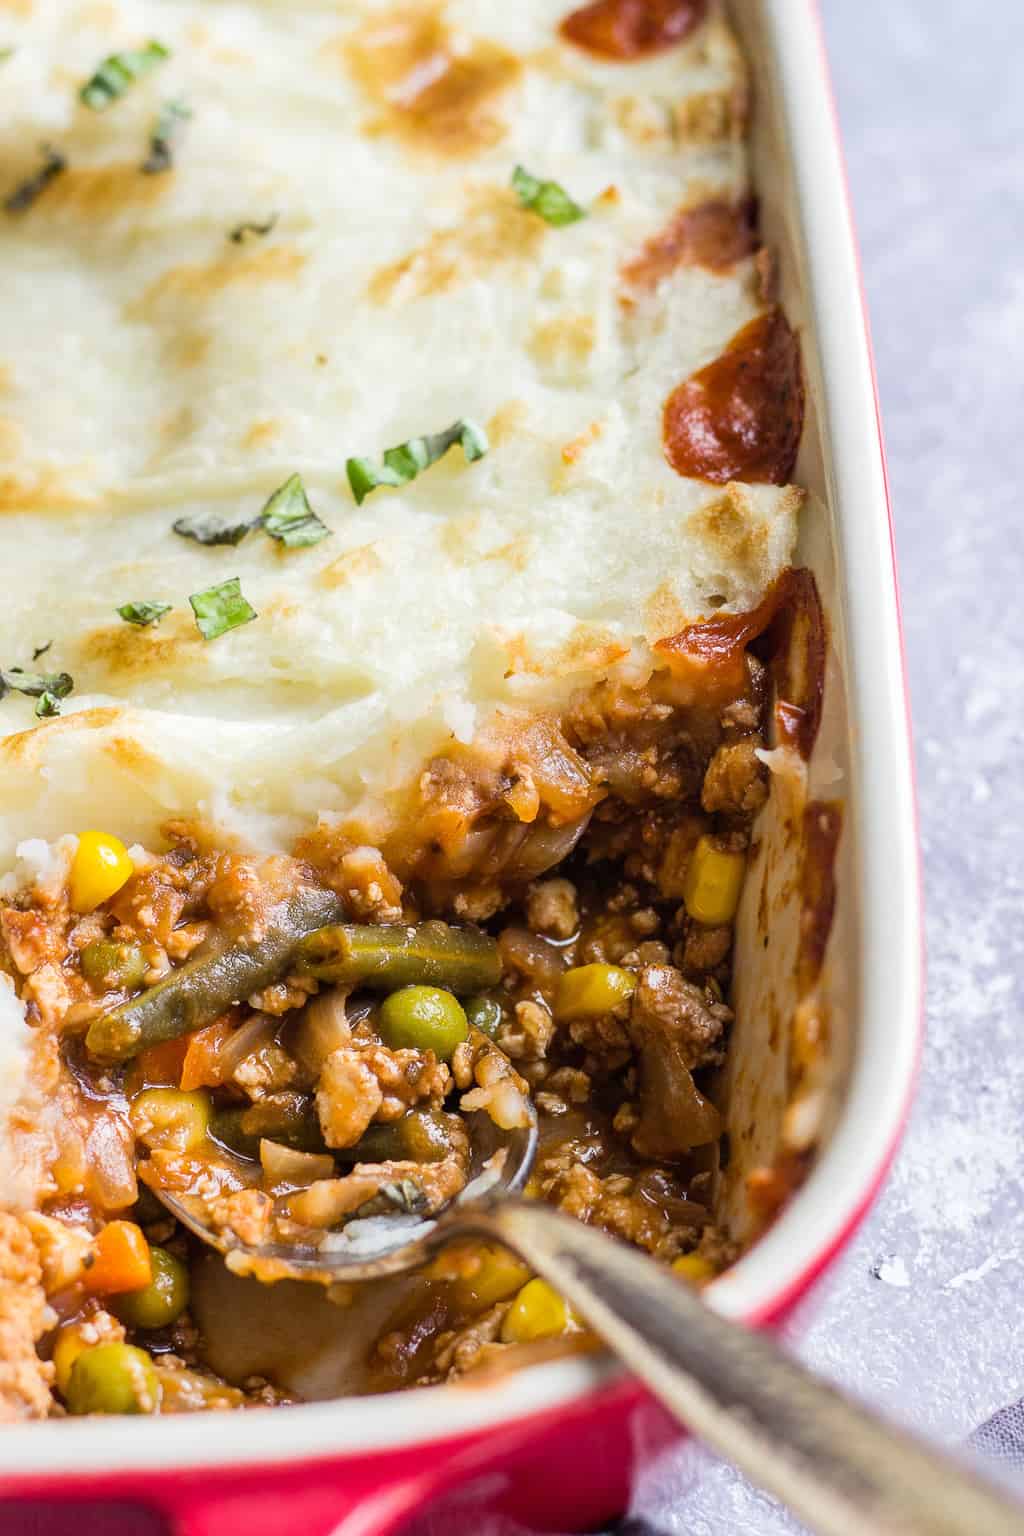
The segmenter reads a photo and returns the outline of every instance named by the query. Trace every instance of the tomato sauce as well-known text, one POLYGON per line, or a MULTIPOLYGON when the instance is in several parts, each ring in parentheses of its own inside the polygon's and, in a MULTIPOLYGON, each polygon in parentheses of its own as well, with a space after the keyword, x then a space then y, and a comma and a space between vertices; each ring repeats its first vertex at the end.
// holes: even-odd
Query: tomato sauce
POLYGON ((717 703, 742 691, 746 677, 745 649, 750 643, 766 631, 792 596, 804 572, 788 569, 777 577, 755 608, 737 613, 723 613, 689 624, 677 633, 658 642, 655 650, 670 656, 675 674, 690 674, 700 690, 701 699, 717 703))
POLYGON ((827 628, 814 576, 808 569, 799 569, 791 572, 791 585, 787 600, 771 623, 759 654, 769 660, 775 685, 775 738, 778 744, 793 746, 805 760, 809 759, 819 729, 823 707, 827 628))
POLYGON ((665 228, 646 242, 641 254, 623 268, 623 280, 632 293, 653 289, 660 281, 679 267, 693 265, 718 273, 728 271, 736 262, 753 253, 758 244, 756 229, 756 203, 752 198, 735 203, 713 198, 698 205, 679 210, 665 228))
POLYGON ((834 916, 837 891, 835 866, 843 819, 842 804, 837 801, 812 800, 806 805, 803 815, 803 848, 801 924, 798 957, 798 973, 802 991, 808 991, 819 978, 834 916))
POLYGON ((775 307, 756 317, 732 338, 723 354, 679 385, 666 400, 663 417, 663 440, 668 463, 681 475, 723 484, 732 481, 786 484, 792 474, 803 424, 804 394, 798 341, 780 308, 775 307))
POLYGON ((561 36, 574 44, 604 58, 625 61, 660 52, 684 41, 704 19, 707 11, 707 0, 595 0, 572 12, 560 25, 561 36))

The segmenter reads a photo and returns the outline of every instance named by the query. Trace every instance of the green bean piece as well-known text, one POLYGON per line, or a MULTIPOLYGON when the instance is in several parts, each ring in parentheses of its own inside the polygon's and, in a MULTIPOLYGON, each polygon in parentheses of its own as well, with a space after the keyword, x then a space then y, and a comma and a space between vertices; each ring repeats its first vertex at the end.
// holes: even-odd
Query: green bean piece
POLYGON ((135 990, 141 986, 149 966, 142 948, 133 943, 120 943, 111 939, 97 939, 85 946, 80 954, 80 966, 82 974, 91 985, 109 990, 135 990))
POLYGON ((495 940, 477 928, 451 926, 437 920, 415 925, 341 925, 325 927, 303 939, 295 954, 295 969, 324 981, 391 990, 410 985, 438 985, 464 996, 496 985, 501 976, 501 964, 495 940))
POLYGON ((504 1016, 502 1005, 498 998, 488 993, 480 993, 468 999, 464 1005, 466 1016, 470 1026, 479 1030, 491 1039, 495 1038, 504 1016))
POLYGON ((433 1050, 440 1061, 450 1061, 457 1046, 468 1038, 469 1026, 462 1006, 450 991, 433 986, 411 985, 393 992, 384 1000, 379 1012, 378 1029, 384 1043, 393 1049, 433 1050))
POLYGON ((162 1247, 154 1245, 150 1249, 152 1276, 150 1283, 139 1290, 124 1293, 112 1300, 111 1306, 122 1322, 131 1327, 146 1330, 159 1329, 173 1324, 187 1307, 189 1299, 189 1273, 185 1264, 162 1247))
POLYGON ((454 1118, 442 1111, 412 1110, 394 1122, 372 1124, 355 1145, 336 1152, 336 1158, 346 1163, 373 1163, 408 1160, 427 1163, 442 1161, 451 1151, 448 1123, 454 1118))
POLYGON ((85 1040, 90 1054, 104 1061, 123 1061, 151 1046, 196 1031, 213 1021, 219 1014, 279 979, 289 969, 299 940, 339 916, 340 904, 333 892, 306 885, 272 911, 261 939, 255 945, 231 944, 222 937, 147 991, 92 1021, 85 1040))
POLYGON ((262 1102, 222 1109, 214 1114, 210 1127, 211 1136, 232 1151, 254 1160, 259 1158, 259 1140, 266 1138, 305 1152, 327 1152, 319 1121, 312 1104, 295 1096, 295 1100, 285 1103, 262 1102))
POLYGON ((158 1380, 151 1359, 142 1349, 119 1342, 106 1342, 87 1349, 74 1361, 65 1395, 66 1406, 72 1415, 102 1414, 136 1414, 157 1412, 159 1398, 158 1380))
POLYGON ((439 1110, 413 1110, 398 1122, 405 1156, 418 1162, 428 1163, 441 1161, 452 1152, 451 1128, 462 1125, 458 1117, 439 1110))
POLYGON ((372 1124, 355 1144, 336 1151, 335 1156, 343 1163, 375 1163, 404 1160, 408 1154, 404 1143, 402 1129, 406 1117, 393 1122, 372 1124))

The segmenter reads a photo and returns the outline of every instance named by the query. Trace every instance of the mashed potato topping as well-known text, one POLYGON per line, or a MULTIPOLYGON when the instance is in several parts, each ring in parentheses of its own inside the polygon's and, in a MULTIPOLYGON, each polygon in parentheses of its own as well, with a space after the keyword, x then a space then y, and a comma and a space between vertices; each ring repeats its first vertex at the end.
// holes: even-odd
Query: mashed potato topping
MULTIPOLYGON (((393 1222, 421 1224, 478 1183, 492 1142, 538 1128, 528 1194, 629 1241, 700 1285, 739 1252, 715 1214, 735 924, 757 820, 769 796, 768 747, 810 748, 819 719, 825 630, 812 574, 792 568, 802 492, 790 483, 804 419, 799 340, 777 303, 745 166, 746 72, 718 0, 602 0, 563 10, 546 0, 248 0, 0 0, 0 516, 6 577, 0 643, 0 1417, 175 1412, 446 1381, 536 1346, 588 1347, 564 1300, 516 1259, 478 1242, 455 1245, 419 1276, 345 1295, 343 1362, 282 1332, 262 1280, 279 1278, 282 1243, 328 1280, 324 1259, 393 1222), (211 1235, 225 1267, 188 1230, 211 1235)), ((305 1296, 289 1327, 317 1313, 305 1296)))
POLYGON ((231 6, 134 0, 64 5, 38 0, 5 14, 0 176, 6 196, 39 170, 43 140, 67 162, 27 207, 0 216, 0 496, 6 587, 0 622, 0 665, 69 673, 75 684, 58 717, 35 724, 33 699, 10 690, 0 703, 0 861, 28 834, 49 837, 115 812, 123 836, 149 839, 170 814, 200 814, 251 846, 280 846, 321 811, 343 814, 403 781, 448 740, 469 740, 494 711, 561 706, 574 689, 611 669, 643 675, 651 643, 718 607, 749 607, 792 555, 799 495, 792 487, 688 481, 670 468, 661 440, 663 404, 675 386, 711 361, 764 306, 750 242, 666 242, 683 207, 739 209, 746 194, 742 61, 717 8, 677 47, 629 62, 609 62, 570 44, 546 0, 231 6), (490 451, 470 465, 458 445, 413 481, 354 502, 344 466, 462 418, 483 428, 490 451), (275 489, 297 472, 330 537, 292 549, 255 529, 239 545, 201 545, 172 531, 180 518, 252 520, 275 489), (104 58, 154 39, 171 54, 98 113, 77 92, 104 58), (258 617, 210 642, 199 633, 188 597, 235 576, 258 617), (561 186, 586 216, 559 227, 522 204, 510 181, 518 165, 561 186), (170 169, 142 171, 168 102, 183 107, 169 134, 170 169), (123 622, 116 609, 143 600, 172 606, 147 628, 123 622), (636 282, 637 263, 655 249, 654 281, 636 282))

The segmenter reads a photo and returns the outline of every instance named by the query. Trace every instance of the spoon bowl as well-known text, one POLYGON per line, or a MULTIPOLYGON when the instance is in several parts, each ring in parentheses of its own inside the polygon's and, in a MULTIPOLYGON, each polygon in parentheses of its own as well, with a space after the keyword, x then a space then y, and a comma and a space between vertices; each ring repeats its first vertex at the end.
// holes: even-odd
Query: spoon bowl
POLYGON ((267 1280, 293 1279, 325 1285, 382 1278, 420 1267, 445 1243, 477 1204, 519 1194, 526 1184, 536 1155, 538 1136, 536 1116, 531 1104, 528 1126, 504 1131, 482 1110, 465 1116, 470 1138, 470 1168, 466 1186, 444 1210, 427 1215, 399 1212, 351 1219, 342 1230, 325 1232, 318 1243, 248 1245, 231 1231, 210 1226, 202 1201, 159 1189, 154 1192, 167 1210, 200 1239, 220 1252, 233 1272, 267 1280))
POLYGON ((351 1220, 340 1233, 326 1233, 317 1247, 249 1247, 210 1228, 184 1198, 159 1194, 166 1207, 203 1240, 221 1251, 230 1269, 268 1281, 287 1278, 331 1284, 373 1279, 415 1268, 455 1237, 485 1238, 509 1248, 566 1298, 572 1308, 680 1420, 765 1489, 775 1494, 823 1536, 1022 1536, 1024 1513, 1004 1491, 980 1479, 973 1470, 923 1444, 816 1378, 772 1341, 718 1315, 678 1277, 633 1248, 546 1205, 520 1196, 538 1147, 536 1120, 520 1131, 500 1132, 483 1113, 471 1117, 471 1178, 458 1197, 429 1219, 406 1213, 351 1220))

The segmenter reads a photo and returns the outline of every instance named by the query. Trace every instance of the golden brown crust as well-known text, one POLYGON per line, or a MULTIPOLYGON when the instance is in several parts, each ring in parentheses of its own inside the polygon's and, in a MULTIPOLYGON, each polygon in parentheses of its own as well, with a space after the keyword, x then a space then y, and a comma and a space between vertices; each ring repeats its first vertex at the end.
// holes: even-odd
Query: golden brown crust
POLYGON ((500 111, 502 94, 520 77, 521 60, 498 45, 482 40, 456 40, 443 21, 439 5, 421 0, 373 17, 354 38, 345 39, 339 50, 375 110, 365 126, 368 133, 393 133, 413 146, 449 156, 466 157, 501 140, 506 129, 500 111))

